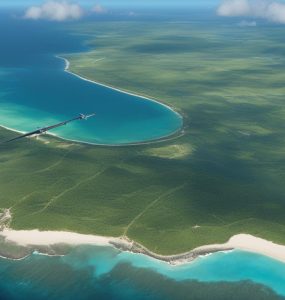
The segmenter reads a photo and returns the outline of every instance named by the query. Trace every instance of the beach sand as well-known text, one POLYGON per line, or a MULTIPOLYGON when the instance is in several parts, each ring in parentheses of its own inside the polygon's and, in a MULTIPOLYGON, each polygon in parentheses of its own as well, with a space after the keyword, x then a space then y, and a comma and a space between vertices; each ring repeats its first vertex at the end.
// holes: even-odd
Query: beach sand
POLYGON ((7 242, 11 242, 21 246, 49 246, 61 244, 74 246, 81 245, 113 246, 124 251, 131 251, 131 252, 144 254, 152 257, 175 265, 178 264, 188 263, 201 255, 222 251, 226 251, 236 249, 255 253, 267 256, 280 261, 285 262, 285 246, 279 245, 269 241, 247 234, 239 234, 232 237, 227 243, 202 246, 186 253, 174 255, 165 256, 154 253, 141 245, 132 241, 131 241, 124 237, 107 237, 92 235, 88 235, 70 232, 60 231, 19 230, 19 231, 6 228, 0 234, 7 242))
POLYGON ((47 246, 59 244, 74 245, 79 245, 83 244, 90 245, 96 245, 105 246, 110 245, 110 241, 116 241, 118 238, 111 238, 93 235, 86 235, 77 233, 60 231, 50 231, 28 230, 20 230, 18 231, 10 229, 4 229, 0 234, 2 236, 9 242, 13 242, 21 246, 29 246, 33 245, 40 246, 47 246))
POLYGON ((255 253, 267 256, 280 261, 285 262, 285 246, 281 245, 247 234, 239 234, 232 237, 227 243, 223 244, 219 244, 211 245, 201 247, 194 249, 197 251, 213 248, 218 250, 222 250, 226 248, 231 248, 255 253))

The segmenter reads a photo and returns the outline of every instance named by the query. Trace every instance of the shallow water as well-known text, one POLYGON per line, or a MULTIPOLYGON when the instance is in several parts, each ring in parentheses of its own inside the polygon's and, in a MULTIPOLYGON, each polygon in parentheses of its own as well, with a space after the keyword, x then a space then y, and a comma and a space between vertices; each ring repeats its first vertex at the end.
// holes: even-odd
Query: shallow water
POLYGON ((217 253, 200 259, 190 264, 178 266, 171 266, 167 264, 142 255, 119 251, 109 247, 80 246, 66 256, 60 257, 51 257, 35 254, 21 261, 0 260, 0 290, 2 294, 10 299, 23 299, 28 297, 32 299, 113 299, 282 299, 269 289, 259 284, 263 284, 270 288, 280 295, 285 295, 285 265, 273 260, 259 255, 238 251, 227 253, 217 253))
POLYGON ((97 116, 85 122, 78 121, 57 129, 52 132, 64 138, 86 142, 102 144, 119 144, 141 142, 156 139, 167 136, 179 130, 182 125, 182 118, 167 107, 152 101, 117 91, 85 81, 71 74, 64 72, 65 62, 55 55, 84 50, 82 38, 75 35, 71 35, 62 29, 60 24, 53 25, 42 22, 31 22, 4 16, 0 22, 0 38, 5 41, 5 45, 0 47, 0 124, 20 131, 29 131, 71 118, 81 113, 89 114, 95 112, 97 116))

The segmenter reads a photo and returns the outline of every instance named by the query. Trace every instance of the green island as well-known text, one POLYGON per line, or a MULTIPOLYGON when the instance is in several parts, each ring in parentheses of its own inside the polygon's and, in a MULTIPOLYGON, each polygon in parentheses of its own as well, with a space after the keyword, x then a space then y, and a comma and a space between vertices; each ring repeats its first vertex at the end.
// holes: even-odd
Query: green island
MULTIPOLYGON (((142 145, 115 147, 94 146, 74 143, 49 136, 44 137, 44 141, 26 140, 14 144, 12 148, 4 144, 0 146, 0 208, 10 208, 12 216, 10 226, 15 229, 63 230, 108 236, 126 236, 159 254, 175 254, 185 252, 202 245, 225 242, 232 236, 239 233, 247 233, 285 245, 285 164, 285 114, 284 95, 285 61, 284 28, 274 25, 274 31, 269 25, 261 31, 257 28, 240 27, 232 23, 227 26, 216 21, 210 25, 194 22, 190 24, 181 22, 96 22, 77 25, 70 24, 67 29, 87 37, 88 52, 62 55, 70 61, 70 71, 94 81, 151 98, 169 105, 184 117, 183 134, 173 139, 142 145)), ((1 141, 18 135, 2 128, 0 132, 1 141)))

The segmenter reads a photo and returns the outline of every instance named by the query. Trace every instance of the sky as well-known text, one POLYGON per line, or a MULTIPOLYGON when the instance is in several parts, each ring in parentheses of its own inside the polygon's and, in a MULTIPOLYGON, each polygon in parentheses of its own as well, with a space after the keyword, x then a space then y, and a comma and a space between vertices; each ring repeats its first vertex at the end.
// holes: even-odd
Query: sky
MULTIPOLYGON (((92 6, 98 4, 105 6, 132 6, 130 7, 139 6, 162 6, 160 7, 171 6, 180 7, 187 6, 202 7, 209 8, 218 5, 219 0, 96 0, 78 0, 76 1, 72 1, 83 5, 92 6)), ((39 5, 47 1, 43 0, 0 0, 0 6, 20 6, 39 5)))
POLYGON ((0 0, 0 6, 19 6, 24 7, 24 12, 23 17, 26 19, 38 20, 43 19, 53 21, 65 21, 70 19, 77 20, 89 14, 107 14, 115 8, 127 8, 130 13, 141 7, 153 8, 160 9, 172 7, 176 9, 190 7, 196 7, 213 11, 220 17, 235 18, 245 18, 243 26, 256 26, 256 20, 264 20, 273 23, 285 24, 285 0, 76 0, 0 0))

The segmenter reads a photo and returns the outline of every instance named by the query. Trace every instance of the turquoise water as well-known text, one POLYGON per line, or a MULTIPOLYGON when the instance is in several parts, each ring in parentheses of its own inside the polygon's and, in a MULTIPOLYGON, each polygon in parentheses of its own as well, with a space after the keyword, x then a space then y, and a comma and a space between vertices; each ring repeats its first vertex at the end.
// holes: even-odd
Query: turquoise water
POLYGON ((64 127, 54 130, 53 133, 63 138, 98 144, 116 144, 133 143, 152 140, 171 135, 182 128, 182 117, 167 107, 153 101, 130 95, 88 82, 64 71, 65 63, 62 59, 55 57, 59 54, 80 51, 84 51, 83 42, 80 37, 70 35, 61 29, 59 25, 53 25, 40 22, 35 23, 4 16, 0 21, 0 36, 5 42, 0 48, 0 125, 22 131, 30 131, 74 117, 81 113, 87 114, 95 112, 96 117, 83 122, 74 122, 64 127))
MULTIPOLYGON (((98 252, 90 253, 86 263, 85 267, 90 266, 94 267, 94 276, 101 276, 110 272, 119 264, 124 263, 128 263, 137 268, 149 269, 155 272, 177 281, 190 280, 188 279, 203 281, 203 282, 234 281, 250 280, 268 286, 281 295, 285 296, 285 265, 277 261, 264 256, 242 251, 221 252, 202 257, 191 263, 174 266, 165 263, 140 254, 134 254, 127 252, 119 252, 113 249, 104 248, 105 251, 99 250, 98 252)), ((62 260, 69 262, 69 255, 62 260)))
POLYGON ((238 251, 213 254, 185 265, 173 266, 167 264, 142 255, 119 251, 109 247, 103 247, 81 246, 72 250, 70 254, 62 257, 51 257, 35 254, 21 261, 11 261, 4 259, 0 259, 0 291, 10 299, 23 299, 27 297, 33 299, 133 299, 281 299, 285 294, 285 265, 274 260, 259 255, 238 251))

